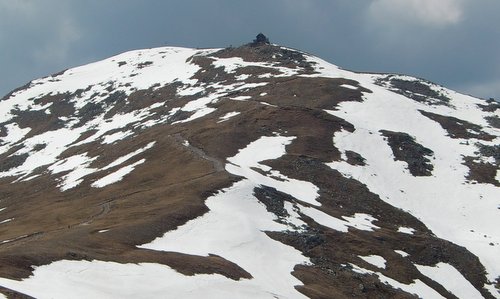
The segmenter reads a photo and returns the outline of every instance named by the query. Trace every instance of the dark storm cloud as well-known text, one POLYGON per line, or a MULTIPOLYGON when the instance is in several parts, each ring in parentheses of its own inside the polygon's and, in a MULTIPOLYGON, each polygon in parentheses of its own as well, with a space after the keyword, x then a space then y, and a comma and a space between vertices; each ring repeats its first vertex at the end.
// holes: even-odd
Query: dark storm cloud
POLYGON ((394 72, 416 75, 459 90, 484 97, 500 97, 500 1, 494 0, 467 1, 463 0, 370 0, 335 1, 267 0, 242 1, 230 0, 190 0, 178 1, 146 0, 68 1, 0 0, 0 93, 4 93, 34 78, 53 73, 65 68, 104 58, 127 50, 167 45, 194 47, 224 47, 248 42, 259 32, 264 32, 273 42, 307 51, 345 68, 363 71, 394 72))

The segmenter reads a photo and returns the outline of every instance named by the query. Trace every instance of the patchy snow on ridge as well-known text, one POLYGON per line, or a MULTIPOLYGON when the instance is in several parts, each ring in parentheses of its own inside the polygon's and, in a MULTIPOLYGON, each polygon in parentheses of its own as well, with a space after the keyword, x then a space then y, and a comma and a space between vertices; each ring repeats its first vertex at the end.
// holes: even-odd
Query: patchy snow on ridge
MULTIPOLYGON (((500 236, 498 229, 500 222, 498 211, 500 192, 498 188, 490 184, 470 184, 466 179, 469 169, 463 163, 463 156, 473 156, 477 149, 475 145, 460 139, 452 139, 440 124, 422 115, 419 110, 456 118, 481 126, 483 131, 497 137, 493 141, 481 143, 493 145, 500 143, 500 132, 488 124, 486 116, 499 116, 498 112, 483 111, 477 107, 484 104, 482 100, 428 83, 429 88, 450 97, 450 105, 431 106, 413 100, 379 86, 375 82, 386 75, 356 73, 344 70, 317 57, 307 56, 307 60, 313 63, 316 74, 300 76, 313 77, 345 78, 359 82, 360 86, 369 89, 372 93, 363 93, 363 102, 341 102, 335 110, 326 112, 341 118, 354 125, 355 132, 340 131, 335 134, 334 143, 343 154, 348 150, 359 154, 366 159, 366 166, 356 166, 343 162, 332 162, 327 165, 341 172, 344 176, 353 178, 368 186, 371 192, 379 195, 381 199, 396 207, 403 209, 418 218, 439 237, 465 247, 474 254, 478 256, 488 272, 487 276, 491 284, 500 274, 499 250, 500 236), (430 177, 414 177, 409 172, 404 161, 394 161, 392 150, 378 130, 386 130, 405 133, 415 138, 416 142, 434 151, 434 158, 431 162, 434 168, 430 177), (442 215, 447 215, 444 222, 442 215)), ((416 78, 407 76, 400 78, 408 81, 418 81, 416 78)))
POLYGON ((240 82, 232 84, 222 85, 218 83, 208 86, 216 89, 216 92, 207 95, 191 101, 187 103, 182 107, 181 106, 180 111, 191 112, 196 112, 188 118, 174 122, 173 124, 183 123, 190 122, 194 120, 205 116, 215 111, 216 109, 208 106, 212 103, 216 103, 221 97, 227 96, 231 92, 241 91, 266 85, 268 84, 264 82, 260 83, 249 83, 240 82))
POLYGON ((337 112, 333 113, 356 125, 356 129, 353 133, 341 132, 335 135, 335 143, 342 151, 350 150, 360 154, 366 159, 367 166, 353 166, 345 162, 335 162, 328 164, 334 169, 367 185, 371 191, 379 195, 384 201, 409 212, 423 221, 437 236, 467 247, 470 251, 478 256, 488 271, 491 281, 500 275, 498 255, 498 247, 489 245, 492 240, 485 239, 484 235, 492 236, 494 244, 500 242, 500 236, 496 227, 500 227, 500 218, 497 211, 499 194, 498 188, 491 185, 479 184, 474 185, 466 184, 465 177, 468 172, 467 168, 461 165, 462 156, 470 151, 458 141, 445 136, 438 124, 428 119, 420 118, 418 113, 410 114, 400 118, 393 116, 404 111, 392 112, 391 105, 383 106, 384 100, 380 97, 373 101, 365 100, 364 105, 369 107, 362 109, 357 108, 355 104, 346 104, 337 112), (403 163, 394 161, 391 149, 382 136, 376 133, 380 129, 397 127, 388 123, 388 121, 400 121, 398 128, 414 135, 427 147, 433 150, 435 155, 433 177, 415 177, 408 173, 403 163), (417 115, 419 125, 412 126, 412 120, 417 115), (439 134, 428 133, 438 130, 439 134), (453 199, 453 204, 445 199, 453 199), (445 222, 442 215, 447 215, 445 222), (342 112, 347 109, 347 113, 342 112))
MULTIPOLYGON (((185 62, 190 56, 212 53, 220 49, 202 50, 171 47, 162 47, 152 49, 132 51, 117 55, 101 61, 70 69, 55 77, 51 76, 32 81, 29 88, 15 93, 5 101, 0 102, 0 113, 0 117, 5 121, 12 117, 10 111, 15 106, 24 111, 29 107, 33 110, 43 108, 34 105, 29 99, 34 98, 51 93, 56 94, 71 93, 88 86, 92 87, 86 94, 100 93, 106 90, 100 85, 104 82, 112 82, 116 91, 122 91, 129 95, 132 90, 146 89, 155 84, 165 85, 176 80, 187 84, 194 83, 192 76, 201 68, 197 65, 185 62), (131 78, 129 74, 134 74, 131 78)), ((84 107, 84 102, 76 106, 84 107)))
POLYGON ((245 61, 239 57, 232 57, 230 58, 219 58, 213 61, 212 63, 216 68, 223 67, 226 73, 235 73, 237 69, 247 67, 255 67, 268 68, 274 71, 278 71, 282 74, 276 75, 271 75, 274 77, 289 77, 298 74, 298 71, 299 70, 285 67, 277 66, 271 63, 263 62, 253 62, 245 61))
MULTIPOLYGON (((0 103, 0 110, 5 112, 1 119, 5 123, 6 136, 0 138, 0 154, 8 151, 16 145, 23 146, 12 155, 29 155, 22 164, 0 172, 0 177, 19 177, 17 181, 33 179, 41 175, 32 173, 40 167, 47 167, 52 171, 62 162, 58 157, 68 149, 99 141, 104 145, 111 144, 136 134, 138 129, 143 129, 166 122, 177 112, 191 112, 189 118, 179 120, 173 123, 186 123, 208 115, 217 109, 208 106, 233 91, 243 91, 266 85, 267 83, 247 83, 242 81, 231 84, 200 84, 193 76, 202 68, 188 58, 199 55, 208 55, 220 49, 201 50, 170 47, 162 47, 128 52, 101 61, 70 69, 56 75, 32 81, 27 88, 15 92, 0 103), (121 94, 125 97, 123 101, 128 102, 127 96, 137 90, 160 87, 173 82, 182 85, 178 95, 192 95, 210 89, 214 91, 188 102, 182 107, 173 108, 167 115, 155 114, 154 109, 165 106, 166 102, 154 103, 150 106, 132 111, 120 112, 108 116, 113 106, 105 104, 91 113, 98 112, 83 123, 79 123, 79 118, 86 114, 88 104, 106 103, 111 94, 121 94), (36 100, 46 96, 61 96, 65 94, 71 95, 65 100, 76 109, 74 117, 60 116, 59 120, 64 128, 47 131, 25 139, 31 128, 20 128, 17 123, 8 123, 15 116, 10 110, 44 111, 50 114, 51 102, 44 105, 35 104, 36 100), (87 138, 80 139, 81 135, 87 138)), ((82 182, 82 178, 96 170, 87 168, 91 161, 80 160, 80 164, 74 166, 70 173, 61 179, 60 187, 64 190, 76 187, 82 182)))
MULTIPOLYGON (((335 134, 334 141, 337 147, 343 152, 349 150, 358 153, 366 159, 366 166, 354 166, 344 162, 333 162, 328 165, 344 174, 366 184, 371 191, 379 195, 383 200, 396 207, 402 208, 423 221, 437 236, 463 246, 478 256, 488 272, 491 282, 500 275, 500 263, 497 246, 492 246, 488 243, 500 243, 500 236, 496 227, 500 227, 500 219, 497 208, 499 203, 500 193, 497 187, 489 184, 470 184, 465 180, 469 170, 463 163, 463 156, 474 156, 475 146, 466 144, 459 139, 451 139, 438 123, 422 115, 418 110, 427 110, 444 115, 454 114, 457 118, 464 116, 465 112, 456 113, 450 107, 436 107, 432 108, 381 88, 366 80, 363 85, 374 92, 364 94, 364 102, 342 102, 337 111, 327 111, 333 115, 341 117, 355 126, 355 132, 342 131, 335 134), (416 141, 434 152, 432 177, 414 177, 407 171, 405 162, 395 161, 391 149, 378 130, 389 130, 406 133, 415 137, 416 141), (442 215, 448 216, 444 222, 442 215), (492 236, 485 240, 484 235, 492 236)), ((478 118, 485 122, 475 108, 466 119, 478 122, 478 118)), ((459 101, 453 105, 460 107, 462 103, 459 101)))
POLYGON ((106 134, 106 133, 116 129, 122 129, 128 125, 140 122, 149 116, 151 116, 150 107, 123 114, 115 114, 112 118, 108 119, 104 119, 104 114, 90 121, 84 126, 85 130, 91 129, 95 129, 97 132, 85 139, 73 145, 73 146, 77 146, 89 143, 99 139, 106 134))
POLYGON ((29 155, 22 165, 0 173, 0 177, 17 176, 22 176, 21 179, 29 176, 33 171, 39 167, 52 164, 58 161, 58 156, 65 151, 68 145, 77 140, 79 136, 79 132, 65 128, 64 128, 53 131, 49 131, 29 138, 23 142, 24 147, 15 153, 20 154, 29 154, 29 155), (46 147, 41 150, 33 152, 33 148, 39 144, 46 144, 46 147))
MULTIPOLYGON (((69 171, 69 173, 63 176, 59 185, 61 191, 65 191, 75 187, 82 183, 84 177, 95 172, 109 169, 120 165, 132 158, 140 154, 153 147, 156 142, 154 141, 141 148, 131 153, 117 159, 101 169, 93 168, 89 167, 91 163, 97 159, 97 157, 88 157, 86 153, 73 156, 57 162, 52 165, 48 168, 53 174, 56 174, 69 171)), ((100 179, 92 184, 92 186, 101 188, 112 183, 120 181, 123 177, 125 175, 129 173, 138 165, 144 163, 145 159, 142 163, 137 164, 138 162, 120 169, 100 179)))

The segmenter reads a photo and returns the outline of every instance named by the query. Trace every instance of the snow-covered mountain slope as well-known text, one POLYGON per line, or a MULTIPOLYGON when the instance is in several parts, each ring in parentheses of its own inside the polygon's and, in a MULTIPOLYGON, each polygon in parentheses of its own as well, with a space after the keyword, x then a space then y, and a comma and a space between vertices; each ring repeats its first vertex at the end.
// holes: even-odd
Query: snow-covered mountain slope
POLYGON ((262 42, 235 48, 201 50, 169 47, 133 51, 36 80, 4 97, 0 102, 0 292, 11 297, 28 295, 39 298, 133 298, 142 297, 201 298, 500 298, 500 115, 499 104, 467 96, 417 78, 387 74, 368 74, 349 72, 306 53, 262 42))

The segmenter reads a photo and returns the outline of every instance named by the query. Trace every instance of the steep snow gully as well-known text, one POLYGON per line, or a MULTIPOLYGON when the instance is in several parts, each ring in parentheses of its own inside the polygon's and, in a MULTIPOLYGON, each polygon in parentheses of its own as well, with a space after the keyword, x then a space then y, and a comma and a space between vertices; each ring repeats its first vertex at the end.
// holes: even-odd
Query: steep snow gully
POLYGON ((265 42, 224 49, 193 49, 166 47, 133 51, 33 81, 0 100, 0 292, 9 297, 24 294, 38 298, 349 298, 414 298, 500 298, 500 153, 499 105, 453 91, 421 79, 401 75, 356 73, 344 70, 309 54, 265 42), (238 279, 227 273, 229 264, 248 274, 238 279), (197 259, 193 266, 182 261, 189 258, 197 259))

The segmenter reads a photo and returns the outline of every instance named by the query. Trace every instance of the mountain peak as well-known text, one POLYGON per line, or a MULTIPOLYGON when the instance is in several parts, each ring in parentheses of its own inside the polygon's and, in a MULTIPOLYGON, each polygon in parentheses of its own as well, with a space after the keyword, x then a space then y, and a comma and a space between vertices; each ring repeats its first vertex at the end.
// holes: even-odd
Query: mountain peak
POLYGON ((198 49, 167 47, 131 51, 30 82, 0 100, 0 292, 14 296, 24 294, 35 297, 162 297, 254 298, 409 297, 439 298, 443 297, 498 298, 499 249, 499 104, 463 95, 425 80, 403 75, 354 73, 306 53, 272 44, 260 33, 253 43, 234 48, 198 49))

